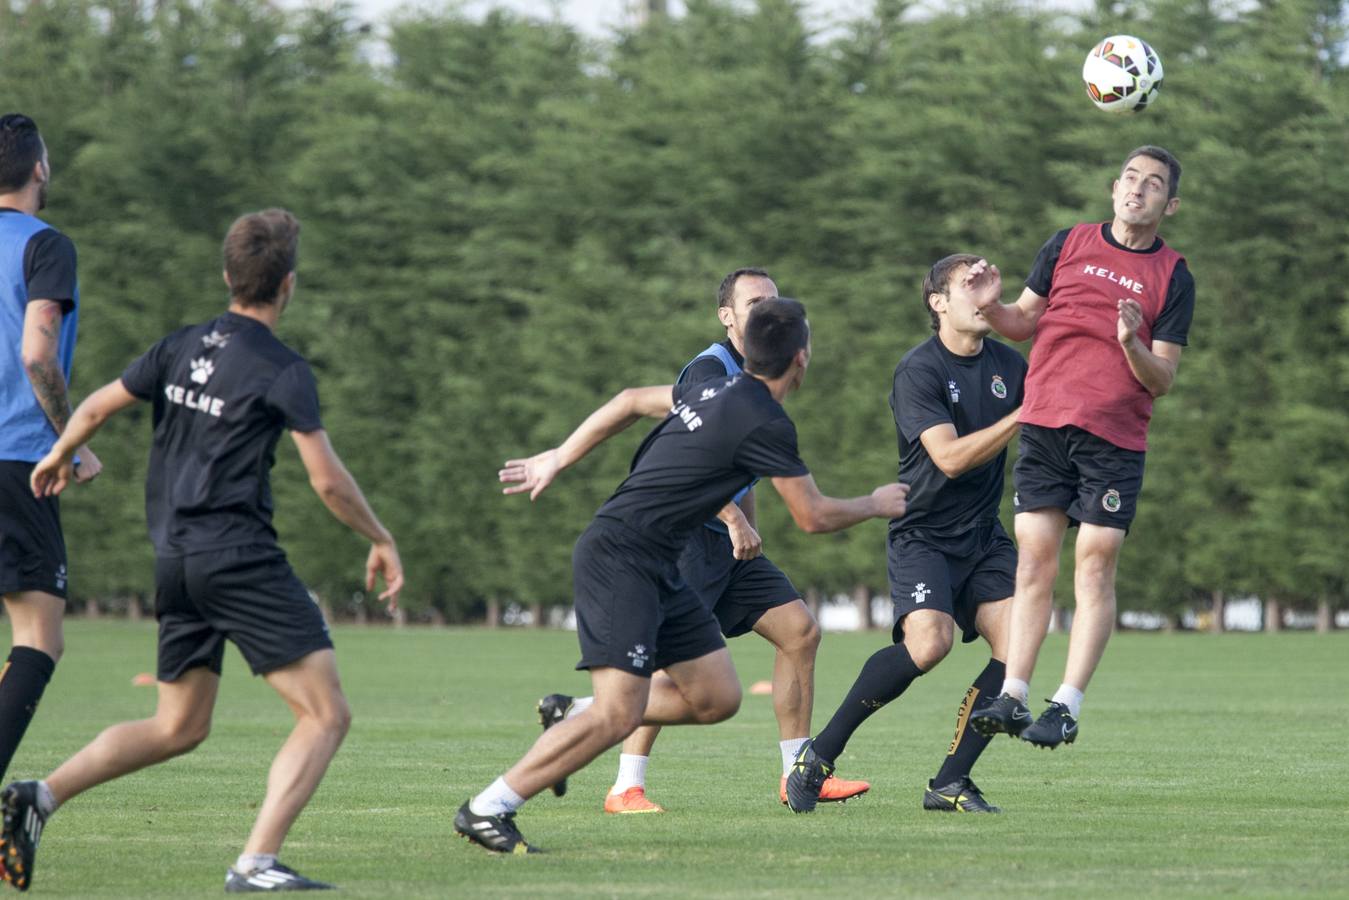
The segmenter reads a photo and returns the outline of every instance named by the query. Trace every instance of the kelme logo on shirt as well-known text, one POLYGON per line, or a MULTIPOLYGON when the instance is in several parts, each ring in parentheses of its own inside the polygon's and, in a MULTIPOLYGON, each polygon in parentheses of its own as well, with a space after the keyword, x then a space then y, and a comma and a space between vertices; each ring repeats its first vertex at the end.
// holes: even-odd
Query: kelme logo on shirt
POLYGON ((952 403, 959 403, 960 397, 960 390, 958 384, 953 380, 948 380, 948 391, 949 391, 952 403))
POLYGON ((1005 382, 1000 375, 992 375, 991 390, 993 395, 999 399, 1006 399, 1008 392, 1005 382))
POLYGON ((207 349, 224 348, 229 342, 230 336, 213 330, 210 334, 203 336, 201 340, 207 349))
POLYGON ((212 362, 206 358, 190 359, 190 377, 193 382, 203 385, 208 381, 214 371, 214 366, 212 362))
POLYGON ((1111 489, 1106 492, 1102 499, 1102 506, 1107 512, 1114 513, 1118 512, 1122 505, 1120 494, 1116 489, 1111 489))

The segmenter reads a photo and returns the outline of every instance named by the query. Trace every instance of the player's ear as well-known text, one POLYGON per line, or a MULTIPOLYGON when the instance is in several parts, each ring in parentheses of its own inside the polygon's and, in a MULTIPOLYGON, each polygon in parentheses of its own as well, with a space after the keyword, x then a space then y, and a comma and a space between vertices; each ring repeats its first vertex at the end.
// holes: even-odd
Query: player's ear
POLYGON ((222 270, 222 277, 228 289, 232 292, 232 285, 227 271, 222 270))
POLYGON ((734 312, 731 306, 719 306, 717 312, 718 318, 722 325, 729 328, 733 323, 733 318, 734 312))
POLYGON ((930 309, 937 313, 941 313, 945 311, 945 306, 947 298, 945 294, 938 292, 932 292, 927 297, 927 302, 930 309))
POLYGON ((1166 216, 1174 215, 1177 210, 1180 203, 1180 198, 1177 196, 1169 199, 1163 211, 1166 216))

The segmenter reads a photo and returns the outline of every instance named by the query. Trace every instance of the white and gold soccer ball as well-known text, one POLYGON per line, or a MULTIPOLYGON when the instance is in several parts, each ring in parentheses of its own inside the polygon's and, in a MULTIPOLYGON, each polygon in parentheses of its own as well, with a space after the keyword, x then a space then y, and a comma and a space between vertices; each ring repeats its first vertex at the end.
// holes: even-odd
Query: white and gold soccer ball
POLYGON ((1154 102, 1163 81, 1163 68, 1159 57, 1152 47, 1142 40, 1130 35, 1119 34, 1106 37, 1093 48, 1084 62, 1082 74, 1088 94, 1098 108, 1111 112, 1140 112, 1154 102))

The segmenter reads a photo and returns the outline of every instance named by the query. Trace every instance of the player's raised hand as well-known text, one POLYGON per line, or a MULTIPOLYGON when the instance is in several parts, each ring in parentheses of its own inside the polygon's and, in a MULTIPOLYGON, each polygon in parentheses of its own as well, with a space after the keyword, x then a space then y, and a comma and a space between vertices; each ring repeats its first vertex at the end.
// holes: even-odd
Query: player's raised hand
POLYGON ((877 488, 872 492, 871 497, 878 507, 874 517, 883 518, 895 518, 903 516, 907 509, 907 495, 909 491, 909 485, 901 483, 890 483, 877 488))
POLYGON ((961 281, 961 287, 972 294, 976 309, 982 310, 992 306, 1000 301, 1002 292, 1001 276, 998 267, 990 263, 985 259, 980 259, 966 269, 961 281))
POLYGON ((529 491, 531 502, 546 489, 560 469, 557 449, 555 448, 526 459, 508 460, 503 468, 499 470, 499 481, 510 486, 503 489, 502 493, 508 495, 529 491))
POLYGON ((86 444, 78 450, 77 454, 79 461, 74 470, 75 483, 82 484, 90 482, 100 474, 103 468, 102 463, 86 444))
POLYGON ((75 479, 73 461, 53 449, 40 461, 35 466, 30 477, 30 486, 35 497, 40 498, 59 495, 71 481, 75 479))
POLYGON ((379 599, 388 602, 390 610, 397 609, 397 598, 404 584, 404 575, 400 557, 395 544, 391 541, 372 544, 366 563, 366 590, 371 591, 375 590, 377 576, 382 578, 385 584, 385 590, 379 594, 379 599))
POLYGON ((1136 335, 1143 322, 1143 312, 1140 304, 1136 301, 1129 299, 1118 299, 1117 304, 1118 314, 1117 327, 1117 337, 1120 344, 1125 345, 1132 341, 1136 335))

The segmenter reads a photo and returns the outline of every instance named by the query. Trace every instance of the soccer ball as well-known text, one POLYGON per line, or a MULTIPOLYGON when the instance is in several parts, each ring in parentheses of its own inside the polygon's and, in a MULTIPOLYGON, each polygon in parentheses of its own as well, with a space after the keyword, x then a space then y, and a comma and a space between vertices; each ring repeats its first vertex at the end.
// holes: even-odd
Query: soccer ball
POLYGON ((1097 107, 1110 112, 1140 112, 1154 101, 1163 81, 1163 67, 1154 49, 1139 38, 1122 34, 1106 37, 1091 50, 1084 63, 1082 74, 1089 95, 1097 107))

